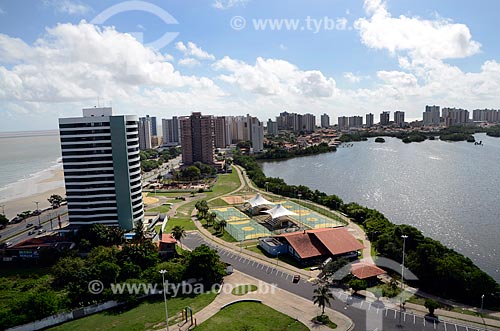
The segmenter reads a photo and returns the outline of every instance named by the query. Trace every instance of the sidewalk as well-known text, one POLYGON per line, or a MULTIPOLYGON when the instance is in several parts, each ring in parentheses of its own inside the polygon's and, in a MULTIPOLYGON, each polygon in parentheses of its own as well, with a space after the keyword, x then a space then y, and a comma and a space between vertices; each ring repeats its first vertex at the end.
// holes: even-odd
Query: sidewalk
MULTIPOLYGON (((270 307, 301 322, 311 330, 332 330, 325 326, 315 324, 310 320, 317 315, 320 311, 319 307, 315 306, 312 302, 289 292, 274 287, 274 293, 259 292, 259 286, 269 288, 273 285, 265 283, 245 274, 235 271, 232 275, 225 277, 225 281, 220 293, 213 302, 200 311, 194 313, 193 318, 198 326, 220 311, 223 306, 233 302, 251 300, 257 300, 270 307), (258 287, 257 291, 248 293, 242 296, 233 295, 231 291, 235 286, 249 284, 255 285, 258 287)), ((337 330, 342 331, 352 330, 354 326, 353 322, 346 316, 326 307, 325 312, 333 322, 337 324, 337 330)), ((188 330, 191 325, 188 324, 169 327, 172 330, 188 330)))

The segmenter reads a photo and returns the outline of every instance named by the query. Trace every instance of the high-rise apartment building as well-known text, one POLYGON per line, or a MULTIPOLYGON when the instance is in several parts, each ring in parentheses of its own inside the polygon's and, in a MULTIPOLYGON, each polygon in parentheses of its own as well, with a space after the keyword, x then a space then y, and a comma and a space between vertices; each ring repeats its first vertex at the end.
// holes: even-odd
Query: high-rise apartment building
POLYGON ((139 145, 141 150, 145 150, 153 148, 152 147, 152 125, 151 118, 149 117, 141 117, 143 118, 139 118, 139 145))
POLYGON ((341 130, 345 130, 349 128, 349 118, 345 116, 341 116, 343 117, 338 117, 338 129, 341 130))
POLYGON ((498 110, 490 109, 476 109, 474 110, 473 111, 473 121, 478 122, 498 123, 499 121, 499 112, 498 110))
POLYGON ((469 115, 469 111, 464 109, 448 108, 443 108, 442 111, 442 115, 444 122, 446 126, 461 125, 467 124, 470 120, 469 115))
POLYGON ((394 114, 394 124, 399 127, 403 127, 405 122, 405 112, 401 111, 395 111, 394 114))
POLYGON ((179 145, 181 141, 180 138, 180 128, 179 121, 178 117, 175 116, 171 118, 173 119, 162 119, 163 140, 163 144, 166 146, 174 146, 179 145))
POLYGON ((274 122, 270 119, 268 119, 267 126, 267 134, 270 135, 277 135, 278 133, 278 129, 277 122, 274 122))
POLYGON ((436 105, 431 106, 427 105, 424 113, 423 114, 423 125, 426 126, 435 126, 440 125, 441 120, 440 117, 440 106, 436 106, 436 105))
POLYGON ((321 128, 329 128, 330 126, 330 118, 328 114, 324 113, 325 114, 321 115, 321 128))
POLYGON ((389 125, 390 121, 390 112, 388 111, 383 111, 380 115, 380 124, 381 126, 385 126, 389 125))
POLYGON ((226 117, 222 116, 224 117, 215 117, 214 120, 214 128, 215 132, 214 141, 215 148, 224 148, 231 144, 227 140, 227 132, 226 117))
POLYGON ((146 115, 147 118, 150 118, 151 122, 151 130, 152 136, 156 136, 158 135, 157 126, 157 118, 153 116, 153 117, 148 116, 150 115, 146 115))
POLYGON ((112 116, 112 108, 90 108, 83 110, 83 117, 59 119, 59 128, 68 208, 69 222, 75 225, 103 224, 111 226, 119 226, 124 229, 132 230, 136 222, 143 219, 143 208, 141 174, 139 151, 139 138, 137 117, 132 115, 112 116))
POLYGON ((371 127, 374 125, 374 115, 372 113, 368 113, 367 115, 366 113, 366 127, 370 128, 371 127))
POLYGON ((189 165, 199 161, 206 164, 214 164, 214 120, 212 116, 204 116, 199 112, 193 112, 191 116, 180 118, 181 137, 182 159, 184 165, 189 165))
POLYGON ((361 128, 363 125, 363 117, 361 116, 352 116, 348 118, 348 127, 351 128, 361 128))

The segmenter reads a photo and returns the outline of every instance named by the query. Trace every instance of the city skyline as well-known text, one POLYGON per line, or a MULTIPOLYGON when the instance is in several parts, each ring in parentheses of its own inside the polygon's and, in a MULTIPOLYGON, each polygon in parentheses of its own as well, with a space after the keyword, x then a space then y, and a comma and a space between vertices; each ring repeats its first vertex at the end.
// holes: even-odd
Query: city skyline
POLYGON ((166 4, 160 1, 150 1, 151 5, 168 12, 178 23, 167 27, 156 12, 145 13, 129 8, 101 23, 95 18, 120 1, 103 3, 92 1, 54 0, 41 3, 32 1, 33 10, 28 12, 24 3, 6 2, 0 4, 0 78, 0 113, 4 119, 0 125, 0 131, 57 129, 57 118, 76 116, 76 110, 91 105, 112 106, 124 114, 150 115, 159 118, 186 115, 198 111, 221 116, 230 115, 236 110, 243 114, 249 113, 263 121, 283 111, 314 114, 318 120, 324 112, 334 119, 342 115, 377 113, 385 109, 405 111, 407 121, 421 119, 423 107, 427 104, 469 109, 499 108, 500 98, 496 92, 500 87, 499 71, 500 47, 494 42, 498 24, 493 15, 496 4, 464 3, 457 7, 453 1, 407 3, 373 0, 351 2, 343 1, 333 4, 319 1, 311 8, 299 3, 287 6, 259 1, 212 1, 166 4), (255 27, 255 19, 282 19, 303 18, 298 27, 275 28, 255 27), (157 48, 149 43, 169 31, 178 33, 171 42, 157 48), (246 18, 246 28, 231 25, 233 17, 246 18), (332 31, 329 19, 334 19, 336 28, 332 31), (388 34, 387 27, 402 33, 388 34))

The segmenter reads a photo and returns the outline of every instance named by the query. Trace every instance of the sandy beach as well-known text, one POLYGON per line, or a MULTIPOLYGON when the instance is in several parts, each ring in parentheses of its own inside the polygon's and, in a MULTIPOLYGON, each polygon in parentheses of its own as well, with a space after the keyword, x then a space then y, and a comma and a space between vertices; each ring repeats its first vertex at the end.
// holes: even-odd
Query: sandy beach
POLYGON ((21 212, 27 210, 33 211, 36 207, 34 201, 38 201, 40 210, 51 206, 47 200, 52 194, 57 194, 63 197, 65 197, 64 179, 62 166, 49 168, 42 174, 34 178, 29 178, 25 180, 18 182, 3 190, 2 194, 3 198, 0 201, 0 205, 4 206, 6 216, 11 219, 21 212))

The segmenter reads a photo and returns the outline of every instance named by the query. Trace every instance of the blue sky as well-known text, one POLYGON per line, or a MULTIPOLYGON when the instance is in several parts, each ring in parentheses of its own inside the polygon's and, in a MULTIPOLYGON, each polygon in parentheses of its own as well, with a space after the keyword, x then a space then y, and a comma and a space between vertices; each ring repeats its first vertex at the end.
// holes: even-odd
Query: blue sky
POLYGON ((419 119, 426 104, 468 108, 500 108, 500 45, 496 40, 500 24, 494 15, 500 11, 500 3, 496 1, 409 0, 269 1, 249 0, 135 1, 87 1, 65 0, 22 1, 0 0, 0 116, 0 131, 44 129, 57 128, 57 117, 79 116, 81 108, 101 103, 112 104, 116 113, 150 114, 165 118, 197 111, 217 115, 253 114, 264 120, 275 117, 280 111, 286 110, 319 115, 325 112, 333 117, 391 110, 405 110, 409 119, 419 119), (155 48, 147 46, 167 32, 179 33, 174 40, 155 48), (118 10, 101 24, 92 25, 94 19, 114 5, 118 10), (163 15, 166 11, 179 24, 167 24, 163 15), (270 27, 269 23, 282 24, 280 29, 270 27), (259 23, 268 25, 264 28, 256 28, 259 23))

